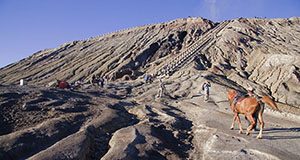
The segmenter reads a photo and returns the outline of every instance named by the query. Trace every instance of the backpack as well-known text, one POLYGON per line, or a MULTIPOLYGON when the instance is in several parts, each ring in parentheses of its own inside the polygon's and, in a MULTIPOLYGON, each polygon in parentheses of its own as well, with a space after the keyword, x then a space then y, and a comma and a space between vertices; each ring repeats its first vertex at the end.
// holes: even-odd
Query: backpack
POLYGON ((202 91, 204 91, 204 87, 206 84, 205 82, 202 86, 202 91))

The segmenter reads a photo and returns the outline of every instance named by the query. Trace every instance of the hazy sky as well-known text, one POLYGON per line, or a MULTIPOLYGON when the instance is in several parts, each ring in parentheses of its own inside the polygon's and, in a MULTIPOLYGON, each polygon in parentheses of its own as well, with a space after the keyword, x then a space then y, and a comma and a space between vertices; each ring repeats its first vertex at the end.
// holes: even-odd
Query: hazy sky
POLYGON ((184 18, 189 16, 198 17, 203 17, 215 21, 221 21, 241 17, 252 17, 285 18, 295 16, 300 16, 300 0, 0 0, 0 67, 4 66, 22 59, 40 50, 47 48, 54 48, 66 42, 84 39, 125 28, 133 27, 153 23, 163 22, 179 18, 184 18))

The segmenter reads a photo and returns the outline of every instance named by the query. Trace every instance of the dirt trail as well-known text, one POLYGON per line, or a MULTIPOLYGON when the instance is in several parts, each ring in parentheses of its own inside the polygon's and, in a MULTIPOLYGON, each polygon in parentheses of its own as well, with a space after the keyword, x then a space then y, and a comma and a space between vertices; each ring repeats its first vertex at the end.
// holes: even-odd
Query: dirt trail
MULTIPOLYGON (((168 94, 160 98, 156 97, 159 84, 157 80, 150 84, 144 84, 138 80, 126 83, 113 83, 102 88, 91 87, 80 91, 71 91, 29 86, 24 87, 1 86, 1 115, 0 158, 5 159, 20 159, 24 158, 35 159, 140 159, 296 159, 300 156, 299 152, 300 146, 300 129, 299 116, 283 113, 273 112, 266 108, 264 116, 265 124, 263 139, 256 139, 257 131, 252 132, 250 136, 238 133, 237 126, 235 130, 229 129, 233 116, 226 98, 226 86, 232 85, 230 81, 220 79, 212 81, 211 95, 209 102, 204 102, 203 97, 200 92, 202 83, 213 76, 208 72, 197 74, 192 70, 184 70, 171 77, 167 77, 163 80, 168 94), (32 118, 37 114, 39 118, 32 118)), ((242 115, 243 129, 246 129, 247 123, 242 115)))
MULTIPOLYGON (((238 132, 237 123, 234 130, 229 129, 233 118, 233 114, 229 108, 229 105, 226 99, 226 88, 217 84, 213 84, 210 102, 204 102, 202 94, 196 94, 177 103, 173 103, 174 106, 184 112, 188 120, 193 121, 193 130, 192 128, 194 150, 191 156, 194 159, 233 159, 231 158, 241 159, 298 159, 300 155, 298 151, 300 147, 299 138, 300 140, 300 123, 295 119, 283 116, 285 114, 274 113, 267 109, 264 114, 265 127, 262 140, 258 140, 254 137, 259 133, 255 130, 249 137, 244 134, 239 134, 238 132)), ((246 130, 247 124, 243 116, 240 116, 243 123, 244 132, 246 130)), ((201 77, 197 80, 200 81, 201 77)))

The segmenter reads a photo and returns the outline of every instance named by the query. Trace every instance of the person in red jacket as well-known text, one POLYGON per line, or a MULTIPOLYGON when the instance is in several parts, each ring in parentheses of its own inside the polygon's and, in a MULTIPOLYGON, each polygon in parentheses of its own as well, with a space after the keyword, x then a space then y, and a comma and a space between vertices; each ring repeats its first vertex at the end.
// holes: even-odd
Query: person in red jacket
POLYGON ((70 87, 69 83, 63 80, 57 80, 57 87, 62 89, 69 88, 70 88, 70 87))

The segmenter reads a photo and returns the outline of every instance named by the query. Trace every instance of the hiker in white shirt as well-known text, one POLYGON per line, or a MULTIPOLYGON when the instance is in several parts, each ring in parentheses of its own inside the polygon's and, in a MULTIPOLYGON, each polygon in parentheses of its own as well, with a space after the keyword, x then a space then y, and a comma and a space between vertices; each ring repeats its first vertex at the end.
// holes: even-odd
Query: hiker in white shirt
POLYGON ((209 91, 211 86, 210 82, 206 81, 208 82, 205 82, 202 86, 202 90, 204 93, 204 100, 207 101, 208 101, 209 97, 209 91))

